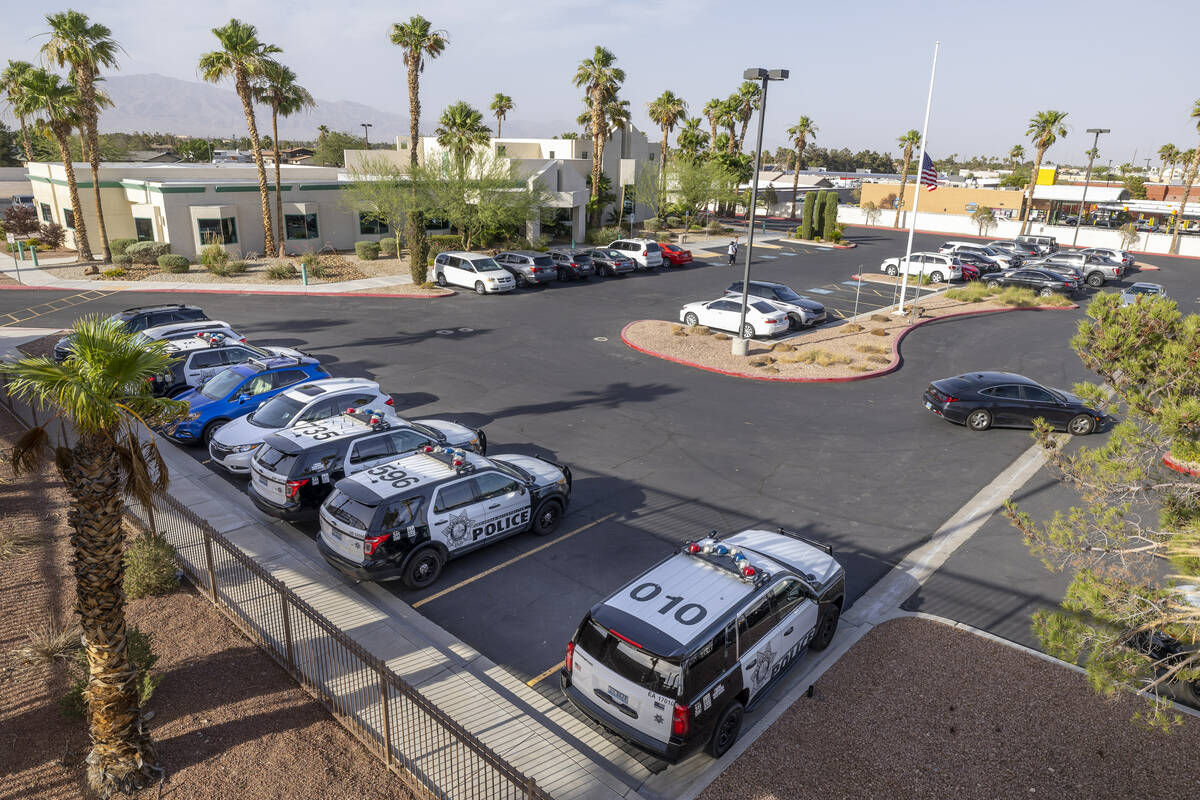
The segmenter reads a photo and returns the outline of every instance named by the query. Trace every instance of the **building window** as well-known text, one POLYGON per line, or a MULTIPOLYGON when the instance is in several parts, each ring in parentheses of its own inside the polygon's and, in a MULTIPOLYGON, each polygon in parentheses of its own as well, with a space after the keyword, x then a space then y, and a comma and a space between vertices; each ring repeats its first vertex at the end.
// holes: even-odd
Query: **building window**
POLYGON ((506 156, 506 145, 496 144, 496 155, 500 157, 506 156))
POLYGON ((551 150, 550 149, 548 157, 553 160, 555 157, 555 151, 551 150))
POLYGON ((204 244, 216 243, 221 244, 237 244, 236 220, 231 217, 213 219, 198 219, 197 224, 200 240, 204 244))
POLYGON ((369 218, 365 213, 359 211, 359 222, 360 234, 367 235, 381 235, 391 233, 387 223, 373 218, 369 218))
POLYGON ((312 213, 306 214, 284 214, 286 238, 295 240, 312 239, 318 239, 317 214, 312 213))
POLYGON ((134 218, 137 241, 154 241, 153 220, 146 218, 134 218))
POLYGON ((46 203, 40 203, 40 209, 42 221, 48 224, 54 221, 50 205, 46 203))
POLYGON ((63 209, 64 219, 64 224, 67 229, 75 230, 75 217, 72 209, 63 209))
POLYGON ((586 152, 581 152, 580 155, 580 159, 584 159, 588 158, 588 153, 586 152))

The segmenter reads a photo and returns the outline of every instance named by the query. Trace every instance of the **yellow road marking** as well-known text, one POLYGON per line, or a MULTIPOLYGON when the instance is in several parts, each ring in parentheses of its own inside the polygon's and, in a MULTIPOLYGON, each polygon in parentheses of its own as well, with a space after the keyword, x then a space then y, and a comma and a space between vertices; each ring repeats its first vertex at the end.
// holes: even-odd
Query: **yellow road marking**
POLYGON ((833 309, 834 312, 839 318, 843 319, 847 319, 846 318, 845 314, 841 311, 837 309, 833 309))
POLYGON ((413 608, 418 608, 494 573, 517 562, 535 554, 610 519, 616 515, 615 512, 609 514, 522 554, 517 556, 445 589, 411 604, 413 608))
POLYGON ((17 312, 7 313, 3 315, 10 318, 14 321, 0 324, 1 327, 17 325, 50 313, 79 305, 108 296, 111 292, 103 292, 96 290, 90 290, 23 309, 17 312), (56 307, 52 303, 66 303, 66 306, 56 307), (40 308, 46 308, 46 311, 35 311, 40 308))
POLYGON ((565 661, 561 661, 556 664, 531 680, 527 681, 527 687, 533 687, 538 683, 561 669, 564 665, 565 661))

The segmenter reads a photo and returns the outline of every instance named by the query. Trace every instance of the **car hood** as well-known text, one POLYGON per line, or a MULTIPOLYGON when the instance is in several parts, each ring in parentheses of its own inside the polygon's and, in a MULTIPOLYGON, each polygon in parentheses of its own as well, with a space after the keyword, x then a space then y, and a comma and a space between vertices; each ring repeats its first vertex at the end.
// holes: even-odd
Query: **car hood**
POLYGON ((214 437, 214 441, 219 444, 231 447, 248 444, 253 444, 262 442, 266 435, 278 432, 281 428, 270 428, 257 426, 248 421, 248 417, 243 416, 236 419, 219 428, 214 437))
POLYGON ((445 438, 447 443, 452 446, 467 446, 475 436, 475 430, 455 422, 438 419, 420 419, 413 421, 430 428, 442 434, 445 438))
POLYGON ((203 413, 210 406, 220 403, 224 403, 225 399, 215 400, 211 399, 196 390, 192 390, 188 392, 180 395, 174 399, 187 402, 192 413, 203 413))
POLYGON ((491 457, 495 460, 506 462, 518 467, 533 475, 538 486, 549 486, 565 478, 563 471, 554 464, 535 457, 516 454, 505 454, 491 457))
POLYGON ((822 303, 804 298, 799 298, 794 301, 769 301, 776 305, 781 305, 787 302, 793 305, 810 311, 819 312, 826 309, 822 303))

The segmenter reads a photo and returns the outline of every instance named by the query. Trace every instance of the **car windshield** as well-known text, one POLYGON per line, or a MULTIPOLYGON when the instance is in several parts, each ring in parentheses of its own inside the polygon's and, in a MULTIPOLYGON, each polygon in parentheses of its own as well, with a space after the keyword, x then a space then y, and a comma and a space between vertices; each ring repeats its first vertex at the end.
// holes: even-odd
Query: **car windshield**
POLYGON ((266 428, 282 428, 289 424, 298 412, 303 409, 305 404, 285 395, 279 395, 266 403, 249 415, 248 421, 256 426, 266 428))
POLYGON ((643 688, 673 699, 678 697, 681 681, 681 668, 678 663, 649 653, 618 638, 590 618, 582 627, 577 638, 577 645, 607 669, 643 688))
POLYGON ((516 478, 522 482, 525 482, 532 479, 532 476, 524 470, 512 464, 499 460, 492 462, 499 470, 516 478))
POLYGON ((210 399, 216 400, 225 399, 244 379, 244 375, 233 369, 226 369, 215 376, 204 384, 200 391, 202 395, 210 399))
POLYGON ((355 500, 348 495, 335 490, 333 494, 326 502, 324 507, 334 518, 346 524, 363 531, 367 531, 378 507, 367 505, 355 500))
POLYGON ((474 259, 470 262, 478 272, 498 271, 502 271, 502 269, 492 258, 483 258, 479 259, 474 259))
POLYGON ((793 302, 804 299, 788 287, 785 286, 775 287, 775 294, 778 299, 785 301, 793 302))
POLYGON ((608 258, 613 259, 622 259, 624 258, 623 254, 616 250, 610 249, 602 251, 608 258))
POLYGON ((1159 294, 1161 290, 1157 287, 1133 285, 1126 290, 1126 293, 1134 294, 1153 295, 1159 294))

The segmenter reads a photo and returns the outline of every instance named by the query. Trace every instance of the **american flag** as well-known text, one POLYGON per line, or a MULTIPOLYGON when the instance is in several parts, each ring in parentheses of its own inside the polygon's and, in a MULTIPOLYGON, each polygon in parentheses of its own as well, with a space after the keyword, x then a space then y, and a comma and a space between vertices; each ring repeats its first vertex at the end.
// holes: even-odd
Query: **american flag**
POLYGON ((928 153, 924 153, 923 158, 922 167, 920 173, 920 183, 930 191, 936 190, 938 185, 938 173, 935 166, 928 153))

